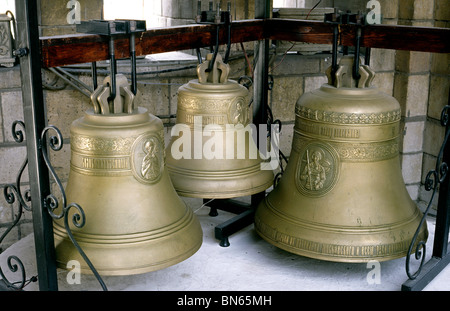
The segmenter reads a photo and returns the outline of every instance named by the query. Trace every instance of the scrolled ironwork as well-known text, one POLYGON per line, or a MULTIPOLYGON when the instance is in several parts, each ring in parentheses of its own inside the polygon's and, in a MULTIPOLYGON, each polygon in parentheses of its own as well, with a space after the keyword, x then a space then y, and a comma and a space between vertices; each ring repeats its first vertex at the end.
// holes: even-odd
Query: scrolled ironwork
MULTIPOLYGON (((24 209, 31 212, 31 207, 25 203, 31 201, 30 193, 28 189, 23 196, 21 190, 21 179, 26 167, 28 163, 27 157, 22 164, 17 175, 15 184, 7 184, 3 189, 4 198, 7 203, 14 206, 17 199, 17 212, 15 215, 14 219, 10 225, 0 237, 0 246, 4 239, 19 222, 22 216, 24 209)), ((11 272, 15 273, 19 272, 20 278, 18 281, 12 282, 6 277, 2 268, 0 266, 0 276, 7 287, 16 290, 21 290, 25 286, 26 280, 26 275, 24 266, 21 260, 16 256, 13 255, 8 257, 7 262, 8 267, 11 272)), ((23 131, 19 128, 19 126, 25 129, 25 125, 23 121, 15 120, 12 125, 12 135, 16 143, 22 143, 25 137, 23 131)))
POLYGON ((425 261, 426 253, 426 241, 417 241, 419 233, 429 213, 434 198, 439 187, 438 186, 443 183, 447 176, 448 170, 448 165, 443 159, 444 150, 450 135, 450 131, 447 126, 450 118, 449 116, 450 106, 446 105, 441 112, 440 124, 446 127, 445 136, 437 157, 435 168, 428 172, 424 183, 425 190, 432 191, 431 197, 425 210, 422 218, 410 244, 406 258, 406 273, 409 279, 414 280, 420 274, 425 261), (413 250, 415 255, 414 258, 420 262, 418 267, 415 272, 411 272, 411 260, 410 260, 413 250))
MULTIPOLYGON (((61 194, 62 208, 60 213, 54 213, 60 205, 59 202, 58 197, 51 193, 45 199, 45 205, 51 217, 56 220, 63 219, 67 235, 75 247, 87 264, 100 284, 103 290, 108 290, 104 282, 92 263, 75 239, 69 224, 69 212, 71 208, 75 208, 76 212, 72 216, 72 222, 75 227, 81 228, 85 225, 86 217, 84 212, 81 206, 75 203, 67 204, 66 194, 64 188, 53 167, 51 164, 46 148, 42 148, 42 154, 47 167, 51 175, 56 183, 61 194)), ((44 128, 41 134, 41 142, 44 142, 50 131, 54 131, 55 135, 49 137, 48 144, 52 150, 57 151, 61 150, 63 146, 63 138, 61 133, 57 127, 51 125, 44 128)))
MULTIPOLYGON (((20 290, 25 286, 26 275, 23 263, 17 256, 12 255, 8 257, 7 261, 8 267, 11 272, 15 273, 19 271, 21 276, 20 280, 15 282, 11 282, 6 276, 2 268, 0 266, 0 276, 4 283, 10 288, 16 290, 20 290), (17 263, 13 265, 13 259, 17 263)), ((15 185, 9 184, 4 187, 4 194, 6 202, 13 205, 16 201, 16 197, 20 199, 20 195, 15 185)), ((23 212, 23 207, 19 199, 18 210, 14 220, 4 233, 0 236, 0 246, 4 239, 17 224, 20 220, 23 212)))
POLYGON ((9 256, 7 260, 7 264, 10 271, 14 273, 19 272, 21 277, 19 281, 13 283, 8 280, 4 274, 2 269, 0 267, 0 275, 3 281, 7 286, 7 287, 12 289, 15 290, 20 290, 24 288, 26 280, 26 275, 24 266, 22 262, 18 257, 13 255, 14 256, 9 256))
MULTIPOLYGON (((17 196, 20 202, 21 207, 22 207, 28 211, 31 211, 31 207, 26 202, 31 202, 30 189, 26 190, 24 194, 22 194, 20 184, 21 186, 21 180, 24 172, 28 164, 28 158, 26 157, 21 166, 18 174, 16 180, 16 188, 17 196)), ((25 129, 25 125, 23 121, 15 120, 12 125, 12 135, 14 139, 17 143, 22 143, 24 140, 24 134, 22 130, 17 128, 19 126, 25 129)), ((6 194, 5 197, 6 199, 6 194)))

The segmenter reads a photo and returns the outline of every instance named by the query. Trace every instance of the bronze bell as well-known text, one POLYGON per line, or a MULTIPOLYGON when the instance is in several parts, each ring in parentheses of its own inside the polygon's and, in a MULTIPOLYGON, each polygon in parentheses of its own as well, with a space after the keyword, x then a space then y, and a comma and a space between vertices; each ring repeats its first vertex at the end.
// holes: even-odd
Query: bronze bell
MULTIPOLYGON (((109 76, 104 82, 91 96, 95 108, 88 110, 83 117, 73 122, 71 126, 71 156, 69 177, 66 189, 67 202, 75 202, 81 206, 86 216, 86 224, 81 228, 71 228, 75 238, 100 275, 125 275, 143 273, 160 269, 179 263, 194 254, 202 245, 202 230, 199 222, 193 213, 179 197, 173 187, 165 165, 164 138, 162 121, 141 107, 134 107, 134 94, 130 92, 127 80, 123 75, 117 75, 117 88, 115 101, 108 101, 109 89, 109 76)), ((65 268, 69 260, 79 260, 82 274, 92 272, 68 238, 62 221, 55 221, 54 227, 57 263, 59 267, 65 268)))
POLYGON ((237 82, 228 78, 230 67, 222 61, 221 55, 217 55, 215 61, 212 54, 208 54, 205 61, 197 66, 198 78, 180 87, 178 91, 177 120, 172 130, 172 138, 166 149, 167 158, 166 162, 174 187, 180 196, 216 199, 234 198, 259 193, 270 187, 273 181, 273 172, 267 164, 270 158, 263 159, 256 146, 249 107, 248 90, 237 82))
MULTIPOLYGON (((384 261, 406 256, 410 243, 422 217, 422 213, 411 199, 404 184, 399 157, 400 105, 395 99, 370 86, 374 73, 367 65, 359 66, 359 81, 352 77, 353 56, 346 56, 341 59, 335 75, 331 75, 331 68, 327 71, 328 83, 300 97, 295 108, 296 114, 292 150, 286 170, 275 188, 258 206, 255 216, 255 228, 261 237, 270 243, 289 252, 318 259, 342 262, 366 262, 370 260, 384 261)), ((418 239, 425 241, 428 235, 427 229, 424 225, 418 239)))

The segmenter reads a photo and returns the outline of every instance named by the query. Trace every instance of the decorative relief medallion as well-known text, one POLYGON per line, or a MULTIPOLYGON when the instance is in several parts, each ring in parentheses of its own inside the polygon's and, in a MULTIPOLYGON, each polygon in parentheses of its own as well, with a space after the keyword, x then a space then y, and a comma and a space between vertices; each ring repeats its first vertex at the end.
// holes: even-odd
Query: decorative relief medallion
POLYGON ((329 123, 344 124, 381 124, 395 122, 400 120, 401 114, 400 109, 386 112, 365 114, 336 112, 330 111, 324 111, 310 108, 302 106, 297 106, 295 110, 296 114, 301 117, 316 121, 320 121, 329 123))
POLYGON ((228 122, 231 124, 238 124, 247 125, 249 121, 249 110, 244 97, 237 97, 229 104, 228 115, 228 122))
POLYGON ((324 195, 332 189, 338 180, 339 170, 339 157, 334 148, 327 144, 319 142, 313 142, 308 144, 301 150, 297 165, 296 176, 296 184, 299 191, 305 195, 310 196, 320 196, 324 195))
POLYGON ((133 174, 138 181, 145 183, 156 183, 160 178, 164 169, 164 151, 163 146, 158 136, 152 133, 148 133, 138 137, 133 146, 131 155, 132 161, 132 168, 133 174))

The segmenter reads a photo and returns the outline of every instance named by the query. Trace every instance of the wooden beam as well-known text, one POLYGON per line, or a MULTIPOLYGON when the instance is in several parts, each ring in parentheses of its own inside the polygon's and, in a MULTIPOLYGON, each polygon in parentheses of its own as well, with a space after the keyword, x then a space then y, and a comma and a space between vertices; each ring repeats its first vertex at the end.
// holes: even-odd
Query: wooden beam
MULTIPOLYGON (((344 24, 339 26, 339 45, 354 46, 356 39, 356 31, 357 27, 361 27, 361 46, 366 47, 390 49, 440 53, 450 53, 450 28, 426 27, 417 27, 397 25, 369 25, 357 26, 353 24, 344 24)), ((281 19, 271 19, 266 21, 266 36, 274 40, 295 41, 313 43, 328 44, 332 44, 332 24, 324 22, 316 21, 281 19)))
MULTIPOLYGON (((41 46, 42 66, 47 68, 72 64, 87 63, 109 59, 109 40, 107 36, 84 34, 77 34, 73 35, 67 35, 41 38, 41 46)), ((194 25, 178 26, 152 29, 136 35, 136 56, 202 47, 215 46, 217 26, 209 24, 196 24, 194 25)), ((231 43, 245 42, 259 40, 263 38, 263 34, 264 20, 246 20, 231 23, 231 43)), ((115 58, 120 59, 129 57, 129 40, 127 36, 118 35, 114 38, 115 44, 115 58)), ((223 25, 219 27, 219 44, 226 44, 228 28, 223 25)))
MULTIPOLYGON (((397 25, 368 25, 362 27, 361 45, 367 47, 425 52, 442 53, 450 53, 450 28, 426 27, 417 27, 397 25)), ((346 45, 354 45, 355 39, 355 27, 350 25, 342 25, 340 33, 341 35, 341 44, 346 45)))
MULTIPOLYGON (((441 53, 450 53, 450 28, 400 26, 396 25, 369 25, 359 26, 348 24, 339 26, 339 45, 354 46, 357 26, 362 28, 361 46, 366 47, 441 53)), ((237 21, 231 23, 231 43, 247 42, 267 39, 324 44, 331 44, 333 26, 329 23, 317 21, 278 19, 260 19, 237 21)), ((71 35, 48 37, 40 37, 42 64, 44 68, 104 60, 109 58, 109 46, 107 37, 98 35, 77 34, 71 35)), ((136 36, 136 56, 203 47, 214 45, 216 41, 216 24, 194 24, 190 25, 151 29, 136 36)), ((115 41, 115 54, 117 59, 129 58, 129 39, 125 36, 116 36, 115 41)), ((219 29, 219 44, 226 44, 228 28, 222 25, 219 29)))

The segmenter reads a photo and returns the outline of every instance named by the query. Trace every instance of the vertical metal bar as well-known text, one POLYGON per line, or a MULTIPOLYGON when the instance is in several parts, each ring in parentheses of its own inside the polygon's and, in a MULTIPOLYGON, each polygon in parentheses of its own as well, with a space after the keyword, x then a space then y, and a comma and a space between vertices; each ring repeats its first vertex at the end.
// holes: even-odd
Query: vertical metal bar
POLYGON ((91 63, 91 72, 92 76, 93 88, 94 92, 96 90, 98 85, 97 80, 97 64, 95 61, 91 63))
MULTIPOLYGON (((253 122, 256 124, 262 124, 267 123, 267 117, 266 108, 268 104, 268 73, 269 51, 269 39, 259 40, 257 44, 258 61, 255 67, 254 95, 253 110, 253 122)), ((255 0, 255 18, 265 19, 270 17, 270 0, 255 0)))
POLYGON ((33 0, 16 1, 16 11, 18 34, 18 47, 29 51, 26 55, 20 57, 20 65, 26 138, 28 158, 28 166, 31 195, 31 203, 33 222, 37 270, 40 290, 58 290, 52 219, 45 206, 45 198, 50 192, 49 173, 42 155, 42 149, 47 147, 45 143, 41 141, 40 136, 46 125, 46 111, 43 98, 40 54, 37 1, 33 0))
MULTIPOLYGON (((437 211, 436 220, 435 234, 433 248, 433 256, 441 258, 447 255, 447 251, 449 240, 450 211, 450 191, 449 185, 450 181, 450 176, 447 176, 440 186, 439 191, 438 207, 437 211)), ((447 142, 444 148, 442 162, 450 166, 450 142, 447 142)), ((447 134, 450 129, 450 122, 448 122, 445 130, 447 134)), ((448 100, 450 106, 450 91, 448 100)), ((450 174, 448 171, 447 174, 450 174)))
POLYGON ((109 39, 109 46, 110 66, 110 76, 111 80, 110 91, 110 95, 108 99, 108 102, 113 102, 116 96, 116 69, 115 48, 114 39, 112 34, 109 39))
POLYGON ((130 51, 131 65, 131 69, 132 91, 135 96, 137 92, 137 82, 136 63, 136 59, 135 40, 135 34, 133 31, 130 35, 130 51))

